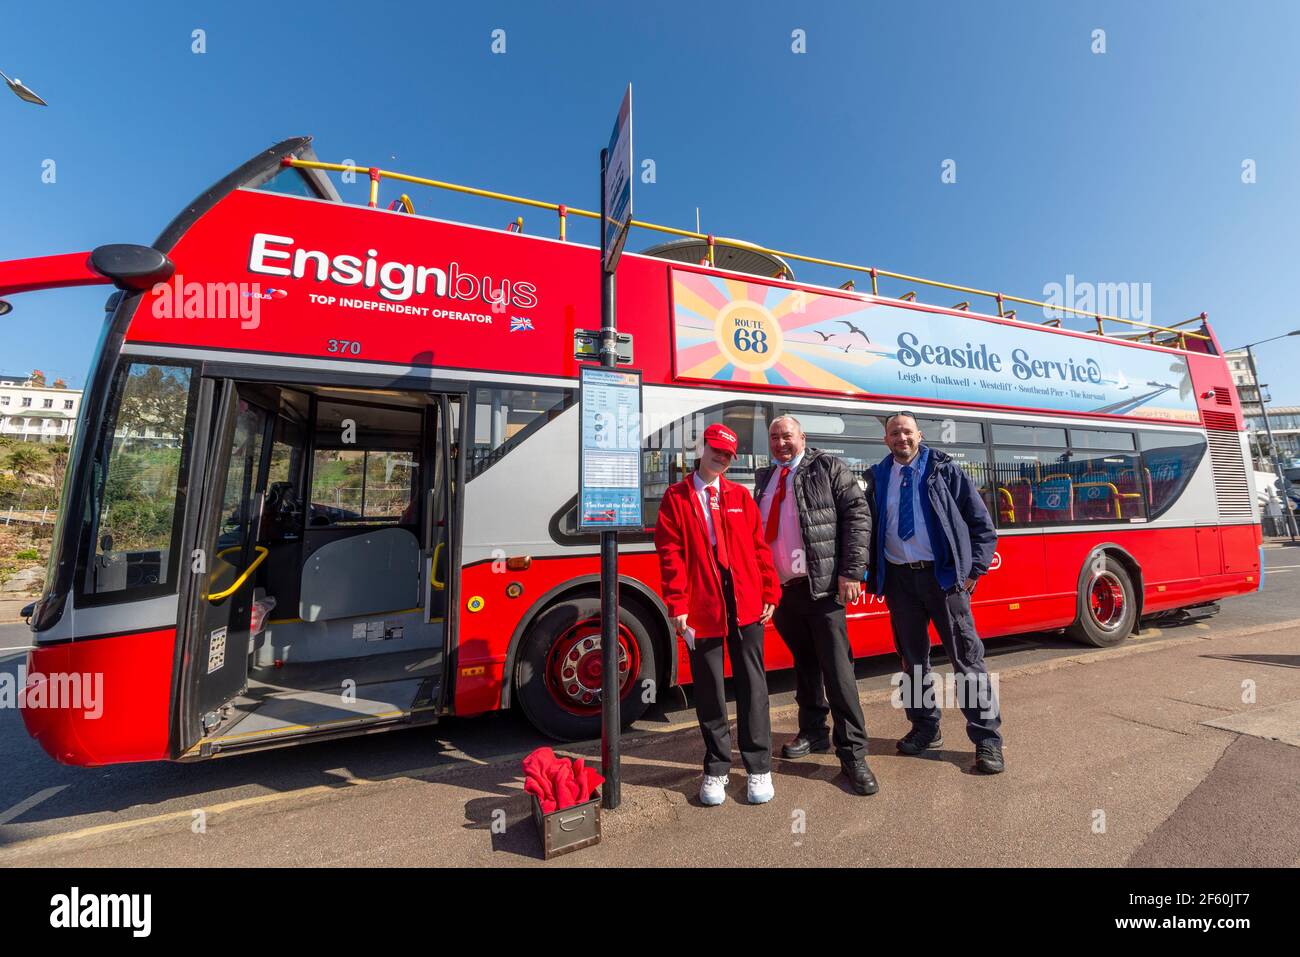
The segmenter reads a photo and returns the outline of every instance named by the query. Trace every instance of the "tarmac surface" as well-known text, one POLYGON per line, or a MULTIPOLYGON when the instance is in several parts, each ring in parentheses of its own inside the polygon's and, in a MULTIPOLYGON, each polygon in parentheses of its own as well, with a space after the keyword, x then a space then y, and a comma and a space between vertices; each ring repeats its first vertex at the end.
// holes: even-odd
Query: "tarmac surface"
MULTIPOLYGON (((909 727, 885 683, 894 662, 871 658, 859 683, 880 794, 860 798, 849 789, 832 754, 774 763, 775 800, 759 807, 745 804, 745 776, 737 755, 725 805, 706 809, 697 800, 702 744, 690 710, 669 710, 624 737, 622 806, 602 813, 602 841, 543 866, 1094 866, 1300 866, 1300 606, 1296 593, 1300 551, 1270 548, 1264 593, 1227 602, 1220 617, 1178 628, 1152 629, 1114 649, 1087 649, 1063 643, 990 642, 990 657, 999 675, 1008 771, 998 776, 977 775, 960 713, 944 711, 945 749, 919 759, 897 755, 893 742, 909 727)), ((33 759, 9 766, 0 812, 0 866, 215 866, 238 865, 532 866, 544 864, 518 762, 537 742, 506 719, 475 730, 461 749, 414 731, 194 765, 148 765, 73 770, 33 759), (473 736, 494 733, 501 740, 492 748, 473 736)), ((773 695, 774 737, 777 745, 795 732, 795 711, 787 691, 773 695)), ((0 731, 0 753, 17 745, 8 714, 0 731)), ((598 741, 563 751, 599 760, 598 741)))

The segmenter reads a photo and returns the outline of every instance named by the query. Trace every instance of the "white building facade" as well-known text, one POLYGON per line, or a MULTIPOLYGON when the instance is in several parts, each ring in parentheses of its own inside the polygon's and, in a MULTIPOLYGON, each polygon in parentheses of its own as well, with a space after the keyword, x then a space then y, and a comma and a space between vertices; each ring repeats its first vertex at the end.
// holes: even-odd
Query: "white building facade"
POLYGON ((59 378, 47 385, 43 375, 34 372, 30 375, 0 375, 0 436, 38 442, 69 442, 73 433, 82 398, 82 391, 67 388, 59 378))

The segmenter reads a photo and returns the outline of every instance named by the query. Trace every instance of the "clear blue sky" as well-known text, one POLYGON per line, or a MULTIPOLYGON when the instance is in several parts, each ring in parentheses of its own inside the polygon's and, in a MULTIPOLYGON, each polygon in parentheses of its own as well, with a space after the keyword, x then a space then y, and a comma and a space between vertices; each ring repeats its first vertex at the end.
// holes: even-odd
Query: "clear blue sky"
MULTIPOLYGON (((1039 298, 1052 281, 1151 283, 1151 321, 1171 324, 1206 310, 1227 347, 1300 328, 1293 279, 1300 227, 1300 6, 1286 2, 954 3, 588 3, 96 3, 9 4, 0 36, 0 70, 22 78, 52 105, 34 109, 0 89, 0 259, 85 249, 107 242, 151 242, 183 204, 256 151, 288 135, 313 134, 322 159, 357 161, 592 208, 598 207, 596 164, 626 82, 634 83, 636 158, 656 160, 657 183, 636 186, 637 218, 690 227, 698 204, 705 229, 782 248, 1039 298), (207 53, 191 53, 191 30, 206 30, 207 53), (506 54, 491 53, 491 32, 506 30, 506 54), (57 183, 40 182, 45 159, 57 162, 57 183), (794 29, 806 30, 806 54, 791 52, 794 29), (940 182, 945 159, 956 161, 957 182, 940 182), (1094 29, 1105 30, 1106 53, 1091 53, 1094 29), (1245 159, 1256 161, 1257 183, 1242 184, 1245 159)), ((82 385, 102 315, 103 289, 46 292, 18 298, 0 341, 0 372, 40 369, 82 385)), ((1300 336, 1263 347, 1258 360, 1276 402, 1300 404, 1300 336)), ((490 203, 417 190, 418 212, 503 225, 515 212, 490 203)), ((837 284, 843 276, 800 267, 800 278, 837 284)), ((551 218, 525 211, 528 231, 553 229, 551 218)), ((594 240, 594 230, 577 226, 575 239, 594 240)), ((629 248, 641 249, 653 239, 634 235, 629 248)))

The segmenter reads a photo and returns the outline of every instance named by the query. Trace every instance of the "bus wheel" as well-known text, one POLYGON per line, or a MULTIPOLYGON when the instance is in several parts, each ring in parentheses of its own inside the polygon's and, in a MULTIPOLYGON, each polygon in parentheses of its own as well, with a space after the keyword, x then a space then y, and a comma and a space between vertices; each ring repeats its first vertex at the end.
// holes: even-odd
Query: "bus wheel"
POLYGON ((1108 559, 1101 562, 1090 562, 1081 579, 1079 590, 1077 620, 1068 630, 1071 637, 1081 642, 1099 647, 1107 647, 1119 644, 1132 633, 1135 624, 1137 608, 1133 584, 1125 567, 1115 560, 1108 559))
MULTIPOLYGON (((515 671, 516 696, 530 722, 542 733, 562 741, 600 738, 602 713, 601 691, 603 670, 600 631, 600 601, 596 598, 579 598, 558 603, 540 614, 524 637, 515 671)), ((619 667, 621 682, 620 715, 624 727, 639 718, 655 698, 657 675, 654 644, 645 625, 630 608, 619 607, 619 667)))

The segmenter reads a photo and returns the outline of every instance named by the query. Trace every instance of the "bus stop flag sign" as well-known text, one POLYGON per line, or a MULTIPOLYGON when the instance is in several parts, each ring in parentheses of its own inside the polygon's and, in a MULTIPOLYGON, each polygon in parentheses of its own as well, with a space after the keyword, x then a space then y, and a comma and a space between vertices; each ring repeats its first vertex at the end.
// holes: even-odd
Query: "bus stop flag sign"
POLYGON ((615 269, 630 226, 632 215, 632 88, 629 84, 610 138, 603 184, 605 219, 603 226, 602 244, 604 269, 611 272, 615 269))

